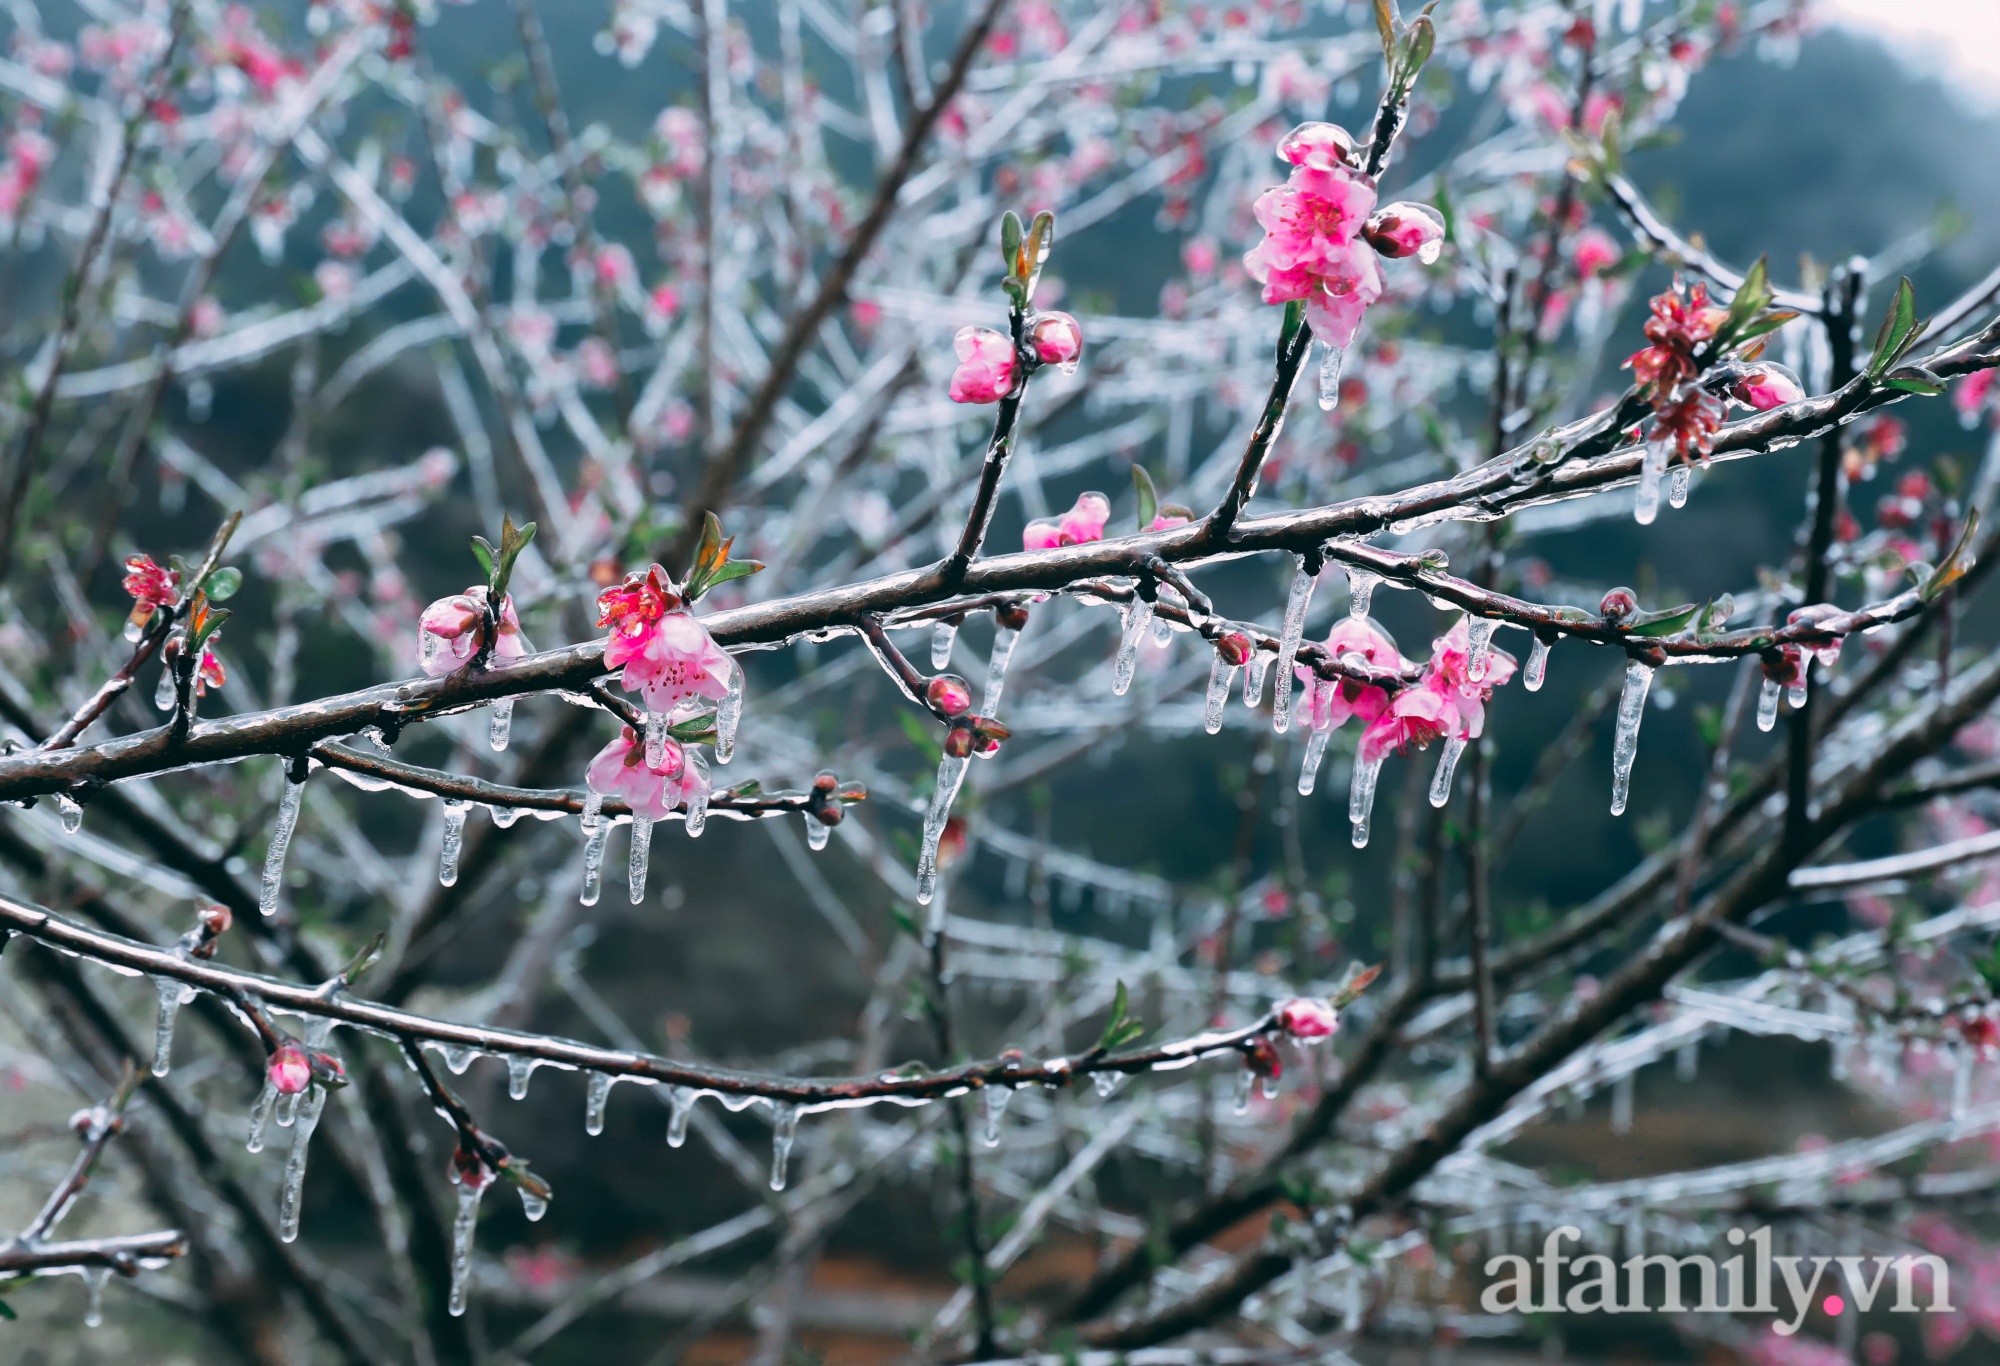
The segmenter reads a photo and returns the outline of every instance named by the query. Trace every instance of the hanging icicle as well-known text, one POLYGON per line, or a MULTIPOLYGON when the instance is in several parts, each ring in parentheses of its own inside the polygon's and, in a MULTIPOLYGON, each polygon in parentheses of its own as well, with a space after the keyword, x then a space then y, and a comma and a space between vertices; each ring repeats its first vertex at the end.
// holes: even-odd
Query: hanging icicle
POLYGON ((1429 791, 1429 802, 1435 808, 1444 808, 1449 802, 1456 768, 1467 744, 1465 740, 1455 736, 1447 738, 1440 754, 1439 761, 1429 791))
POLYGON ((458 1207, 452 1234, 451 1272, 448 1311, 454 1318, 465 1314, 470 1278, 473 1244, 478 1208, 484 1187, 483 1181, 460 1180, 458 1187, 458 1207))
POLYGON ((799 1106, 786 1104, 775 1106, 776 1113, 769 1184, 771 1191, 782 1191, 786 1188, 790 1156, 795 1142, 801 1112, 799 1106))
POLYGON ((1205 695, 1203 725, 1208 734, 1218 734, 1222 727, 1224 710, 1239 667, 1230 663, 1218 648, 1214 654, 1205 695))
POLYGON ((1627 805, 1632 767, 1636 754, 1639 730, 1654 668, 1638 660, 1630 660, 1628 664, 1616 716, 1613 759, 1613 783, 1611 815, 1623 815, 1627 805))
POLYGON ((439 867, 439 883, 448 887, 455 884, 458 877, 468 803, 455 799, 447 799, 442 803, 443 833, 439 867))
POLYGON ((1245 666, 1243 693, 1244 707, 1255 710, 1261 703, 1264 690, 1264 684, 1270 665, 1270 660, 1259 650, 1253 649, 1245 666))
POLYGON ((501 752, 507 750, 511 737, 511 728, 515 704, 514 699, 508 698, 493 702, 489 714, 489 743, 492 751, 501 752))
POLYGON ((951 755, 948 751, 941 757, 932 798, 923 826, 917 872, 917 898, 920 904, 929 905, 935 894, 938 875, 938 852, 939 844, 969 761, 968 757, 951 755))
POLYGON ((689 1122, 694 1105, 698 1099, 699 1093, 689 1088, 677 1087, 672 1090, 670 1100, 670 1115, 667 1139, 669 1147, 679 1148, 685 1143, 689 1122))
POLYGON ((1001 1085, 988 1085, 984 1091, 984 1125, 982 1137, 986 1147, 997 1147, 1000 1140, 1003 1117, 1013 1096, 1013 1088, 1001 1085))
POLYGON ((602 862, 611 823, 602 814, 603 795, 593 792, 586 799, 581 816, 582 827, 586 837, 583 866, 583 878, 580 903, 587 906, 596 905, 601 889, 602 862))
POLYGON ((263 1151, 266 1130, 279 1095, 275 1087, 267 1080, 253 1104, 252 1116, 245 1149, 253 1154, 263 1151))
POLYGON ((1468 650, 1467 655, 1467 679, 1478 683, 1486 678, 1493 636, 1498 623, 1490 619, 1467 617, 1468 650))
POLYGON ((1233 1112, 1239 1115, 1247 1113, 1250 1105, 1255 1075, 1247 1065, 1237 1071, 1234 1087, 1233 1112))
POLYGON ((996 625, 989 660, 988 672, 980 705, 976 714, 991 717, 997 716, 1012 656, 1019 639, 1020 630, 1004 625, 996 625))
POLYGON ((1305 557, 1300 557, 1289 591, 1277 656, 1275 663, 1273 726, 1281 734, 1289 729, 1296 657, 1303 638, 1304 623, 1317 575, 1305 557))
POLYGON ((1120 643, 1114 662, 1113 681, 1113 695, 1124 696, 1130 687, 1136 669, 1137 651, 1153 618, 1154 602, 1137 595, 1125 611, 1120 643))
POLYGON ((733 758, 735 741, 744 703, 746 672, 738 661, 731 669, 725 695, 718 707, 716 717, 715 759, 718 763, 729 764, 733 758))
POLYGON ((810 813, 805 813, 803 818, 805 825, 807 844, 810 851, 817 852, 825 849, 829 841, 831 828, 810 813))
POLYGON ((1662 440, 1648 440, 1644 445, 1638 490, 1635 503, 1635 521, 1641 525, 1649 525, 1656 519, 1660 495, 1660 485, 1666 473, 1668 457, 1674 448, 1672 438, 1662 440))
POLYGON ((958 622, 948 619, 939 619, 934 626, 931 643, 931 663, 934 670, 943 670, 949 668, 958 630, 958 622))
POLYGON ((1365 848, 1370 836, 1370 820, 1381 768, 1386 756, 1379 756, 1371 760, 1358 756, 1354 766, 1350 793, 1349 816, 1352 827, 1352 843, 1355 848, 1365 848))
POLYGON ((510 1098, 518 1101, 527 1098, 530 1079, 535 1066, 534 1059, 519 1055, 508 1055, 506 1061, 508 1076, 510 1098))
POLYGON ((282 1180, 279 1222, 280 1240, 287 1243, 295 1241, 299 1233, 303 1183, 306 1169, 309 1143, 323 1112, 327 1097, 326 1087, 314 1084, 304 1101, 294 1126, 282 1180))
POLYGON ((82 1272, 86 1288, 86 1310, 83 1325, 88 1328, 97 1328, 103 1323, 102 1303, 104 1287, 110 1274, 107 1267, 86 1267, 82 1272))
POLYGON ((1350 593, 1349 616, 1355 620, 1367 620, 1370 614, 1373 594, 1380 578, 1372 572, 1348 565, 1345 570, 1350 593))
POLYGON ((1759 731, 1770 732, 1776 724, 1781 694, 1784 690, 1778 681, 1767 676, 1762 680, 1756 717, 1756 724, 1759 731))
POLYGON ((81 828, 83 817, 83 807, 77 800, 66 793, 58 793, 55 798, 62 832, 66 835, 75 835, 81 828))
POLYGON ((1332 734, 1332 727, 1316 729, 1310 733, 1304 753, 1297 789, 1301 796, 1310 796, 1314 790, 1317 775, 1332 734))
POLYGON ((588 1076, 585 1127, 587 1135, 598 1136, 603 1132, 609 1093, 614 1079, 610 1074, 592 1071, 588 1076))
POLYGON ((699 838, 705 829, 712 791, 710 775, 706 759, 696 746, 690 745, 684 748, 685 775, 683 781, 686 833, 691 838, 699 838))
POLYGON ((635 813, 631 823, 628 866, 629 900, 632 905, 642 904, 646 894, 654 822, 635 813))
POLYGON ((644 719, 645 762, 649 770, 657 772, 665 767, 669 723, 666 715, 656 712, 647 712, 644 719))
POLYGON ((1535 692, 1540 691, 1545 682, 1547 665, 1552 646, 1551 641, 1539 635, 1535 635, 1523 671, 1523 686, 1526 691, 1535 692))
POLYGON ((1324 411, 1333 412, 1338 406, 1340 394, 1340 381, 1346 348, 1323 343, 1318 379, 1318 405, 1324 411))
POLYGON ((1687 502, 1691 480, 1691 466, 1684 462, 1672 467, 1668 475, 1667 500, 1669 506, 1675 509, 1682 509, 1687 502))
POLYGON ((548 1200, 534 1191, 527 1185, 521 1185, 519 1189, 525 1218, 530 1222, 539 1222, 547 1212, 548 1200))
POLYGON ((152 1066, 152 1074, 162 1078, 169 1074, 173 1041, 177 1016, 182 1006, 193 1001, 197 991, 175 979, 157 976, 154 980, 158 994, 158 1009, 156 1017, 155 1054, 152 1066))
POLYGON ((262 915, 271 916, 276 912, 283 881, 286 856, 299 817, 304 786, 303 780, 294 781, 288 770, 263 870, 259 908, 262 915))

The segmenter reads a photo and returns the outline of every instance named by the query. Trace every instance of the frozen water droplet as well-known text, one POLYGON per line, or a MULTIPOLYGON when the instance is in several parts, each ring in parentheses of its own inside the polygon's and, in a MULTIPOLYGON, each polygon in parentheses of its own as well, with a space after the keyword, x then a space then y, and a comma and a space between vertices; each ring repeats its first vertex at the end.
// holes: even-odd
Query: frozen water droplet
POLYGON ((932 800, 925 819, 917 868, 917 898, 920 904, 929 905, 935 895, 938 873, 938 849, 942 834, 949 819, 951 806, 962 782, 968 762, 968 758, 944 754, 940 760, 932 800))
POLYGON ((1276 1100, 1280 1090, 1280 1081, 1277 1076, 1267 1075, 1262 1078, 1261 1092, 1265 1100, 1276 1100))
POLYGON ((508 807, 491 808, 491 817, 495 826, 502 829, 509 829, 520 819, 522 812, 520 808, 508 807))
POLYGON ((1321 410, 1331 412, 1338 407, 1340 392, 1340 379, 1346 348, 1323 343, 1318 378, 1318 402, 1321 410))
POLYGON ((294 1128, 282 1180, 279 1222, 279 1234, 281 1241, 289 1243, 297 1239, 299 1231, 303 1183, 306 1169, 309 1143, 323 1112, 327 1095, 324 1087, 314 1084, 304 1102, 294 1128))
POLYGON ((1786 700, 1794 711, 1801 709, 1807 704, 1809 690, 1807 676, 1807 668, 1802 662, 1797 680, 1787 688, 1786 700))
POLYGON ((700 1093, 686 1087, 675 1087, 671 1093, 670 1106, 670 1117, 667 1138, 670 1147, 679 1148, 685 1143, 690 1116, 700 1093))
POLYGON ((728 764, 733 758, 735 740, 743 708, 747 674, 740 663, 733 663, 725 694, 718 707, 716 715, 716 738, 714 746, 715 758, 718 763, 728 764))
POLYGON ((1775 726, 1780 698, 1783 689, 1777 680, 1767 677, 1762 681, 1756 717, 1756 726, 1762 732, 1770 732, 1775 726))
POLYGON ((805 828, 808 848, 815 852, 825 849, 830 839, 830 827, 809 813, 804 815, 805 828))
POLYGON ((439 869, 439 883, 444 886, 453 886, 458 879, 459 867, 468 803, 449 799, 442 803, 443 831, 439 869))
POLYGON ((1271 661, 1259 650, 1253 650, 1245 666, 1243 694, 1244 705, 1250 709, 1256 709, 1261 703, 1264 690, 1264 683, 1271 661))
POLYGON ((155 1054, 152 1066, 152 1074, 163 1078, 169 1074, 176 1019, 181 1007, 194 999, 195 990, 175 979, 155 976, 154 981, 158 994, 158 1009, 156 1017, 155 1054))
POLYGON ((256 1153, 263 1151, 265 1134, 270 1117, 278 1098, 278 1091, 267 1081, 253 1104, 252 1116, 246 1144, 247 1152, 256 1153))
POLYGON ((1317 773, 1322 763, 1332 732, 1331 727, 1324 729, 1316 729, 1311 732, 1306 745, 1297 787, 1300 796, 1310 796, 1314 790, 1317 773))
POLYGON ((527 1097, 531 1075, 536 1064, 533 1059, 518 1055, 507 1056, 508 1086, 510 1099, 521 1100, 527 1097))
POLYGON ((121 636, 128 643, 136 644, 143 637, 145 628, 140 621, 135 620, 128 616, 121 630, 121 636))
POLYGON ((80 830, 83 817, 83 809, 80 803, 66 793, 58 793, 55 797, 59 815, 61 829, 65 835, 74 835, 80 830))
POLYGON ((1442 808, 1448 804, 1456 768, 1466 746, 1466 741, 1457 737, 1449 737, 1444 744, 1429 792, 1430 803, 1435 808, 1442 808))
POLYGON ((949 620, 941 619, 935 623, 931 641, 930 657, 933 670, 942 670, 949 667, 958 631, 958 624, 949 620))
MULTIPOLYGON (((1164 649, 1171 646, 1174 634, 1173 625, 1166 619, 1158 615, 1156 610, 1151 626, 1152 643, 1157 648, 1164 649)), ((1161 589, 1162 600, 1168 600, 1172 590, 1161 589)))
POLYGON ((657 771, 665 766, 668 719, 664 714, 648 712, 644 719, 645 762, 649 769, 657 771))
POLYGON ((523 1184, 519 1189, 525 1218, 530 1222, 539 1222, 546 1214, 549 1201, 523 1184))
POLYGON ((586 836, 583 866, 583 880, 580 903, 587 906, 597 904, 601 889, 602 862, 611 823, 601 815, 603 796, 593 792, 586 801, 582 816, 582 823, 586 836))
POLYGON ((1691 467, 1684 462, 1673 467, 1668 475, 1667 499, 1669 506, 1675 509, 1683 508, 1687 502, 1691 478, 1691 467))
POLYGON ((303 782, 295 782, 287 775, 263 869, 259 908, 262 915, 275 915, 282 886, 286 856, 299 817, 304 787, 303 782))
POLYGON ((489 747, 496 752, 506 751, 510 741, 514 706, 514 699, 500 699, 491 705, 489 716, 489 747))
POLYGON ((452 1045, 445 1048, 443 1056, 448 1071, 454 1075, 464 1075, 477 1055, 474 1049, 466 1045, 452 1045))
POLYGON ((1630 660, 1627 666, 1625 679, 1619 700, 1615 725, 1611 814, 1622 815, 1626 809, 1629 793, 1631 769, 1636 755, 1639 729, 1654 668, 1637 660, 1630 660))
POLYGON ((1380 577, 1366 570, 1349 566, 1345 571, 1350 591, 1349 616, 1356 620, 1366 620, 1370 613, 1373 593, 1380 577))
POLYGON ((281 1128, 291 1128, 297 1120, 304 1093, 295 1092, 288 1094, 281 1094, 275 1108, 275 1120, 281 1128))
POLYGON ((1119 647, 1114 661, 1113 680, 1113 695, 1122 696, 1127 693, 1135 672, 1138 647, 1153 619, 1154 602, 1136 596, 1124 612, 1124 623, 1119 647))
POLYGON ((686 746, 684 754, 686 773, 683 782, 686 833, 691 838, 699 838, 705 829, 712 789, 707 760, 696 746, 686 746))
POLYGON ((483 1185, 470 1181, 461 1181, 458 1187, 458 1208, 453 1227, 451 1263, 451 1276, 448 1309, 453 1317, 463 1316, 466 1307, 470 1276, 474 1234, 479 1203, 484 1189, 483 1185))
POLYGON ((1003 693, 1012 655, 1018 642, 1020 631, 1003 626, 997 626, 994 634, 982 699, 977 714, 990 717, 997 716, 999 703, 1003 693))
POLYGON ((1367 845, 1370 833, 1370 820, 1381 768, 1386 756, 1378 756, 1372 759, 1358 756, 1354 766, 1350 793, 1349 816, 1352 827, 1352 843, 1354 848, 1362 848, 1367 845))
POLYGON ((172 665, 164 665, 160 674, 153 697, 153 701, 156 709, 166 713, 172 711, 177 703, 177 688, 172 665))
POLYGON ((83 1270, 82 1275, 86 1288, 87 1299, 84 1325, 88 1328, 100 1327, 103 1321, 102 1306, 103 1290, 109 1275, 108 1267, 88 1267, 83 1270))
POLYGON ((1126 1077, 1124 1072, 1107 1070, 1098 1072, 1093 1075, 1093 1084, 1096 1094, 1102 1098, 1107 1098, 1120 1088, 1126 1077))
POLYGON ((1468 642, 1467 665, 1467 677, 1470 681, 1479 682, 1485 679, 1491 652, 1491 643, 1497 623, 1491 620, 1478 618, 1468 618, 1467 625, 1468 642))
POLYGON ((1233 1104, 1233 1112, 1240 1115, 1248 1112, 1251 1099, 1255 1074, 1246 1066, 1239 1069, 1236 1075, 1233 1104))
POLYGON ((787 1183, 789 1160, 796 1136, 801 1110, 795 1105, 780 1105, 776 1107, 776 1114, 769 1185, 773 1191, 783 1191, 787 1183))
POLYGON ((989 1147, 996 1147, 999 1143, 1003 1117, 1014 1092, 1011 1087, 990 1084, 984 1090, 984 1116, 983 1143, 989 1147))
POLYGON ((1421 265, 1433 265, 1440 259, 1444 240, 1440 237, 1425 241, 1419 248, 1416 254, 1416 259, 1421 265))
POLYGON ((631 824, 628 863, 629 898, 632 905, 642 904, 645 898, 649 867, 650 851, 653 833, 653 822, 635 814, 631 824))
POLYGON ((1661 482, 1665 475, 1669 455, 1673 448, 1672 441, 1647 441, 1644 446, 1634 513, 1636 522, 1641 525, 1651 525, 1657 514, 1661 482))
POLYGON ((1547 665, 1551 649, 1551 642, 1538 635, 1533 640, 1523 672, 1523 685, 1525 690, 1531 692, 1539 691, 1545 682, 1547 665))
POLYGON ((1239 666, 1231 665, 1218 650, 1213 657, 1210 676, 1205 696, 1203 722, 1205 731, 1210 734, 1219 733, 1223 723, 1223 712, 1239 666))
POLYGON ((608 1098, 613 1081, 609 1074, 593 1072, 588 1077, 585 1127, 588 1135, 596 1136, 603 1132, 608 1098))
POLYGON ((1279 733, 1287 731, 1290 725, 1291 699, 1295 682, 1294 669, 1296 658, 1303 636, 1305 618, 1317 576, 1310 571, 1304 559, 1300 557, 1289 591, 1277 656, 1275 663, 1273 718, 1274 729, 1279 733))

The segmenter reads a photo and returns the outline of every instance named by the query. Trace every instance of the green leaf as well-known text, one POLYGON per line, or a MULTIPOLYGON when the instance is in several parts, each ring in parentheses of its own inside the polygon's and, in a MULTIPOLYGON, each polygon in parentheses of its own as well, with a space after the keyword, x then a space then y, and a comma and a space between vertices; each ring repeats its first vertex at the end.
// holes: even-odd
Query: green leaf
POLYGON ((1657 638, 1674 635, 1687 626, 1701 608, 1701 604, 1690 603, 1666 611, 1637 614, 1627 628, 1630 634, 1644 637, 1657 638))
POLYGON ((1969 515, 1947 558, 1931 574, 1922 586, 1921 595, 1925 602, 1931 601, 1964 576, 1977 563, 1972 548, 1980 520, 1978 510, 1974 509, 1969 515))
POLYGON ((235 567, 225 566, 211 572, 203 586, 211 601, 222 601, 234 595, 240 588, 242 581, 242 572, 235 567))
POLYGON ((1393 72, 1396 66, 1398 33, 1400 27, 1396 11, 1394 0, 1374 0, 1374 14, 1385 58, 1393 72))
POLYGON ((190 652, 197 652, 216 634, 232 614, 229 609, 215 609, 204 614, 199 626, 193 633, 193 638, 190 643, 190 652))
POLYGON ((1001 222, 1001 250, 1005 269, 1010 276, 1017 276, 1023 233, 1022 221, 1014 211, 1008 210, 1003 215, 1001 222))
POLYGON ((1035 215, 1020 250, 1020 263, 1014 272, 1024 283, 1023 306, 1031 302, 1043 268, 1051 252, 1055 233, 1055 219, 1053 213, 1045 210, 1035 215))
POLYGON ((1120 979, 1117 983, 1108 1021, 1097 1046, 1100 1051, 1116 1047, 1123 1041, 1122 1034, 1128 1022, 1129 994, 1125 983, 1120 979))
POLYGON ((1405 85, 1413 81, 1430 57, 1434 48, 1436 33, 1432 21, 1426 16, 1418 18, 1410 27, 1410 37, 1405 49, 1402 79, 1405 85))
POLYGON ((1768 283, 1768 267, 1766 258, 1761 256, 1747 269, 1742 285, 1737 289, 1724 323, 1719 331, 1724 346, 1740 340, 1740 332, 1770 303, 1773 296, 1768 283))
POLYGON ((1744 324, 1731 338, 1732 344, 1739 345, 1776 331, 1800 315, 1795 312, 1779 310, 1766 313, 1744 324))
POLYGON ((755 560, 731 561, 728 554, 734 537, 724 537, 719 521, 712 512, 704 513, 704 525, 683 590, 688 601, 696 600, 715 585, 761 571, 765 566, 755 560))
POLYGON ((472 552, 483 568, 490 587, 494 581, 497 567, 497 556, 494 547, 481 536, 475 535, 469 539, 472 552))
POLYGON ((1147 531, 1157 516, 1159 503, 1156 487, 1144 466, 1135 462, 1131 469, 1138 502, 1137 528, 1141 532, 1147 531))
POLYGON ((1921 366, 1913 365, 1899 368, 1891 372, 1884 381, 1887 387, 1923 396, 1936 396, 1945 393, 1945 386, 1938 376, 1921 366))
POLYGON ((1277 351, 1280 362, 1287 355, 1304 324, 1304 300, 1294 300, 1287 303, 1282 319, 1277 351))
POLYGON ((1887 314, 1877 334, 1867 373, 1870 378, 1879 380, 1901 354, 1904 346, 1917 329, 1913 286, 1906 275, 1900 281, 1887 314))

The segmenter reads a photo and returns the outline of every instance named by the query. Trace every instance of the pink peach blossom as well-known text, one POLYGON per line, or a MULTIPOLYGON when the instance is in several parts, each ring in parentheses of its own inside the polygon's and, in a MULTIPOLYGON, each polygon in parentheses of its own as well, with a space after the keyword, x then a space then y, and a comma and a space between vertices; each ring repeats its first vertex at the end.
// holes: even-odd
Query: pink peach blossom
POLYGON ((1311 998, 1291 998, 1276 1005, 1274 1015, 1280 1027, 1295 1039, 1310 1040, 1328 1037, 1337 1031, 1339 1024, 1338 1011, 1327 1001, 1311 998))
MULTIPOLYGON (((439 677, 452 673, 470 661, 485 642, 487 587, 476 584, 458 595, 438 600, 425 609, 420 620, 419 665, 428 676, 439 677)), ((498 639, 493 642, 488 658, 494 661, 512 660, 533 652, 520 627, 510 594, 500 602, 498 639)))
POLYGON ((267 1062, 267 1082, 274 1090, 283 1095, 296 1095, 305 1091, 312 1081, 312 1064, 303 1048, 296 1044, 286 1043, 273 1051, 267 1062))
POLYGON ((949 396, 955 402, 973 404, 996 403, 1013 389, 1017 370, 1017 359, 1012 341, 1003 334, 988 328, 965 327, 954 338, 954 351, 960 362, 950 379, 949 396))
POLYGON ((682 807, 704 780, 690 769, 682 746, 669 737, 662 743, 659 767, 648 764, 646 740, 628 725, 590 761, 585 778, 591 792, 626 803, 639 819, 663 821, 671 811, 682 807))

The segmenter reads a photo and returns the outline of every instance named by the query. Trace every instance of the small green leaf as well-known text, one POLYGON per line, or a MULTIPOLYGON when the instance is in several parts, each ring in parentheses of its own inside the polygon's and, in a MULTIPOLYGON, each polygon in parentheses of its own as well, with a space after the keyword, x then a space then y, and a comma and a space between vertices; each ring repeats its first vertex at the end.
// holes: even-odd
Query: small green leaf
POLYGON ((203 586, 211 601, 223 601, 234 595, 240 588, 242 581, 242 572, 235 567, 225 566, 211 572, 203 586))
POLYGON ((1102 1051, 1118 1046, 1120 1034, 1127 1022, 1129 1002, 1128 988, 1121 978, 1117 983, 1108 1021, 1097 1046, 1102 1051))
POLYGON ((1774 332, 1798 316, 1796 312, 1779 310, 1766 313, 1745 323, 1731 338, 1732 344, 1739 345, 1774 332))
POLYGON ((1426 16, 1418 18, 1410 27, 1410 37, 1406 46, 1402 78, 1405 84, 1413 81, 1431 56, 1435 42, 1435 27, 1430 19, 1426 16))
POLYGON ((470 538, 471 550, 481 565, 490 586, 494 580, 497 566, 497 559, 494 547, 481 536, 475 535, 470 538))
POLYGON ((1732 301, 1725 321, 1719 332, 1725 346, 1741 339, 1741 331, 1767 307, 1773 296, 1768 284, 1768 267, 1766 257, 1760 256, 1746 272, 1742 285, 1738 288, 1732 301))
POLYGON ((1686 627, 1701 608, 1701 604, 1690 603, 1666 611, 1637 614, 1627 628, 1630 634, 1651 638, 1659 638, 1674 635, 1686 627))
POLYGON ((1158 514, 1159 500, 1156 488, 1149 474, 1142 464, 1135 463, 1132 467, 1132 476, 1138 500, 1137 528, 1144 533, 1152 524, 1158 514))
POLYGON ((190 652, 197 652, 216 634, 232 614, 229 609, 215 609, 203 614, 199 626, 193 631, 193 638, 190 643, 190 652))
POLYGON ((1031 302, 1043 268, 1051 252, 1055 233, 1055 216, 1045 209, 1035 215, 1021 248, 1021 262, 1014 273, 1024 281, 1023 306, 1031 302))
POLYGON ((1017 276, 1023 237, 1023 225, 1017 214, 1009 209, 1003 215, 1001 222, 1001 251, 1005 268, 1009 276, 1017 276))
POLYGON ((1914 288, 1906 275, 1900 281, 1887 314, 1877 334, 1867 372, 1870 378, 1879 380, 1901 354, 1905 344, 1916 330, 1914 288))
POLYGON ((1911 365, 1892 370, 1884 381, 1887 387, 1923 396, 1936 396, 1945 393, 1945 385, 1937 375, 1921 366, 1911 365))
POLYGON ((716 712, 708 711, 672 724, 668 728, 668 735, 680 743, 699 743, 714 735, 716 724, 716 712))
POLYGON ((1947 558, 1931 574, 1922 586, 1921 595, 1926 602, 1931 601, 1961 578, 1974 567, 1977 559, 1971 547, 1980 521, 1978 510, 1974 509, 1969 515, 1947 558))

